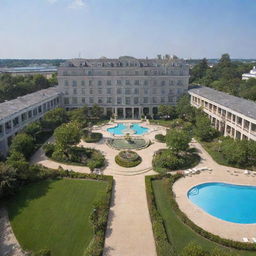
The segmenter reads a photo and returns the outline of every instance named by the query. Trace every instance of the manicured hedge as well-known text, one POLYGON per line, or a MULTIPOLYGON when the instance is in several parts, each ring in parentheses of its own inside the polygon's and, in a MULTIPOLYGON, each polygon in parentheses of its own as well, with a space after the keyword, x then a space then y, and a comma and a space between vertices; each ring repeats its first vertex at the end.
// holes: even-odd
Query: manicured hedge
POLYGON ((102 133, 98 133, 94 132, 95 133, 91 133, 87 136, 84 136, 83 139, 85 142, 90 143, 95 143, 100 141, 103 137, 102 133))
POLYGON ((133 156, 129 159, 124 158, 124 157, 121 155, 125 153, 125 151, 121 151, 115 158, 115 162, 119 165, 123 167, 129 168, 134 167, 140 164, 142 161, 141 157, 135 152, 133 151, 127 151, 130 152, 132 155, 133 156))
POLYGON ((166 136, 161 134, 157 134, 156 133, 155 138, 158 142, 165 143, 166 141, 166 136))
MULTIPOLYGON (((146 186, 147 196, 149 208, 153 229, 156 242, 157 250, 159 256, 172 255, 165 252, 163 248, 166 248, 168 243, 171 245, 171 242, 167 240, 167 236, 166 232, 161 238, 159 231, 154 228, 154 223, 158 222, 156 223, 159 227, 163 222, 162 218, 157 210, 154 194, 152 187, 152 180, 158 179, 167 178, 167 182, 169 182, 170 198, 170 202, 174 211, 183 223, 187 225, 197 233, 206 238, 221 245, 239 250, 243 250, 256 251, 256 244, 239 242, 227 239, 222 238, 218 236, 204 230, 191 221, 180 209, 175 199, 175 196, 172 190, 173 183, 183 176, 179 174, 173 175, 168 175, 146 176, 146 186)), ((162 229, 164 229, 164 224, 162 229)))
POLYGON ((156 175, 158 176, 146 176, 145 178, 146 190, 148 206, 150 214, 155 241, 157 253, 158 256, 175 256, 177 255, 171 241, 169 241, 165 228, 164 223, 164 221, 158 210, 156 205, 154 192, 152 186, 152 180, 155 179, 160 179, 164 176, 156 175))

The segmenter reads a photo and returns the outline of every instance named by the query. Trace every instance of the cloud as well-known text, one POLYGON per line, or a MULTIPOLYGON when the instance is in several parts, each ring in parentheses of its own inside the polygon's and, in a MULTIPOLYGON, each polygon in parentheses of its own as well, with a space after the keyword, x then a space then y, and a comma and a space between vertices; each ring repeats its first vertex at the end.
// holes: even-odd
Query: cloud
MULTIPOLYGON (((83 8, 86 4, 85 5, 85 0, 72 0, 71 4, 68 6, 69 8, 76 9, 83 8)), ((52 1, 57 1, 55 0, 49 0, 52 1)))

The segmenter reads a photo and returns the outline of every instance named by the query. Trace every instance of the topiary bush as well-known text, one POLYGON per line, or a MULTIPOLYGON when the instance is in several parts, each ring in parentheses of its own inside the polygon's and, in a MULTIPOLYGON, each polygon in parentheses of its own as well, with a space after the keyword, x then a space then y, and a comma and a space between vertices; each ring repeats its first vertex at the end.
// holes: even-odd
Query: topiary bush
POLYGON ((88 143, 95 143, 100 141, 103 137, 102 133, 97 133, 93 132, 95 133, 86 133, 88 134, 83 136, 83 140, 88 143))
POLYGON ((121 151, 115 158, 116 163, 121 166, 127 168, 134 167, 140 164, 142 161, 141 157, 135 152, 133 151, 121 151))
POLYGON ((156 133, 155 138, 158 142, 165 143, 166 141, 166 136, 161 134, 157 134, 156 133))

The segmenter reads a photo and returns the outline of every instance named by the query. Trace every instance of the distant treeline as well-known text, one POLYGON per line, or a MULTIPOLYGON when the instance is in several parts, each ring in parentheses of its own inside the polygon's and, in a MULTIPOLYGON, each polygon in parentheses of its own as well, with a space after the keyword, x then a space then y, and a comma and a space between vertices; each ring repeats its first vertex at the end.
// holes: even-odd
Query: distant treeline
POLYGON ((203 59, 198 62, 190 71, 190 84, 198 84, 210 87, 215 89, 221 91, 237 96, 256 101, 256 79, 252 78, 248 80, 242 80, 242 73, 248 73, 255 65, 256 67, 256 62, 247 63, 243 62, 235 62, 231 60, 229 54, 223 54, 216 65, 211 68, 209 67, 209 63, 207 59, 203 59))
POLYGON ((11 100, 24 95, 38 91, 42 89, 45 89, 51 86, 57 85, 57 79, 55 74, 52 78, 48 79, 43 76, 39 74, 31 76, 12 76, 9 74, 3 74, 1 75, 0 76, 0 103, 5 101, 7 100, 11 100))
POLYGON ((5 67, 9 68, 16 67, 23 67, 32 65, 36 65, 40 66, 44 64, 51 66, 58 66, 66 60, 63 59, 0 59, 0 68, 5 68, 5 67))

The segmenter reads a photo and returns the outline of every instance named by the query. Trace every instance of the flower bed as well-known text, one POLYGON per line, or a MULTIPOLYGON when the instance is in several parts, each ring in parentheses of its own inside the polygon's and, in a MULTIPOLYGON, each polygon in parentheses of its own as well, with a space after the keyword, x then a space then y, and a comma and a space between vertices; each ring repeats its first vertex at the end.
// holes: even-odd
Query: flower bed
POLYGON ((134 167, 140 164, 142 160, 140 156, 135 152, 131 151, 121 151, 115 158, 116 163, 121 166, 127 168, 134 167))

